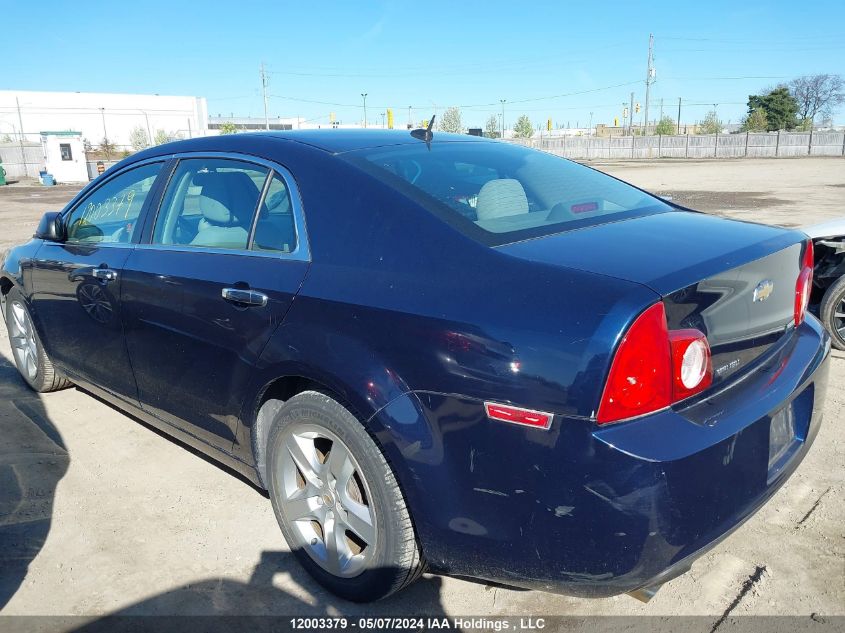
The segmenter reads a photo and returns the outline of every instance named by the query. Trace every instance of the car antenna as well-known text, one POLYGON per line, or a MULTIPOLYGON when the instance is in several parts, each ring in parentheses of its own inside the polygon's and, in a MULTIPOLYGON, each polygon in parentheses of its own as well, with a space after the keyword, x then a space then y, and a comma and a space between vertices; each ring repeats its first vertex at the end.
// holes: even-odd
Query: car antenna
POLYGON ((425 141, 429 150, 430 148, 430 144, 433 138, 433 125, 436 115, 433 115, 430 120, 428 124, 427 128, 423 129, 422 128, 416 129, 411 132, 411 135, 415 138, 425 141))

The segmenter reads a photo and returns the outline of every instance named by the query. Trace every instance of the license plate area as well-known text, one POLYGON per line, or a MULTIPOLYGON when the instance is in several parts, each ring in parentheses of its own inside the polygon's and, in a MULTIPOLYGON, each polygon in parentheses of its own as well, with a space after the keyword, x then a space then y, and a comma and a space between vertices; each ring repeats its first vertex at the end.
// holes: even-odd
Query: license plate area
POLYGON ((813 386, 811 385, 787 405, 770 416, 769 440, 768 481, 773 480, 783 469, 806 438, 813 412, 813 386))

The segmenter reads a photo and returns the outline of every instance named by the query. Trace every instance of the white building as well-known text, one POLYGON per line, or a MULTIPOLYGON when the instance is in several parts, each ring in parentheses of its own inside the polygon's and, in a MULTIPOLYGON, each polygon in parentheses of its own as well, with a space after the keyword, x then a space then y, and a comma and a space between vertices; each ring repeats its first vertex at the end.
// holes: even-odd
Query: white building
POLYGON ((205 97, 69 92, 47 92, 0 90, 0 141, 7 138, 18 142, 23 131, 24 140, 38 142, 42 131, 57 131, 70 130, 79 131, 87 142, 96 147, 105 137, 119 148, 131 149, 130 133, 138 127, 152 140, 158 135, 165 135, 170 138, 188 138, 207 135, 208 125, 207 103, 205 97))
POLYGON ((44 131, 41 136, 41 144, 43 156, 44 168, 58 183, 86 183, 89 179, 85 153, 81 133, 74 131, 60 131, 56 132, 44 131))

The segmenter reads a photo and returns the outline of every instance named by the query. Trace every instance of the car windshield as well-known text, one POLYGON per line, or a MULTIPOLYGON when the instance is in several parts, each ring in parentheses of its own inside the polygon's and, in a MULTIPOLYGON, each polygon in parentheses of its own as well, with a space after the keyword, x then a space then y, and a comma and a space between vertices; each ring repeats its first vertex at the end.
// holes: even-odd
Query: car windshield
POLYGON ((348 153, 346 157, 423 204, 442 219, 472 237, 489 245, 498 245, 639 215, 671 210, 664 202, 633 187, 597 171, 547 153, 504 142, 433 142, 429 148, 424 143, 357 150, 348 153))

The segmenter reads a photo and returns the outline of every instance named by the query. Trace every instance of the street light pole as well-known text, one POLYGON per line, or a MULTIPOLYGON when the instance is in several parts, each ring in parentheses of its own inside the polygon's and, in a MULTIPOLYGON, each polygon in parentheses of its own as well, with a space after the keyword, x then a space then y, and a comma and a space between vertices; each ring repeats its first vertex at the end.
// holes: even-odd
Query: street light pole
POLYGON ((591 136, 592 134, 592 128, 593 112, 590 112, 590 119, 589 128, 591 131, 591 136))
POLYGON ((361 95, 363 99, 363 127, 366 128, 367 126, 366 103, 367 93, 361 93, 361 95))
POLYGON ((504 109, 506 101, 505 99, 500 99, 501 107, 502 105, 501 124, 501 138, 504 139, 504 130, 505 122, 504 109))

